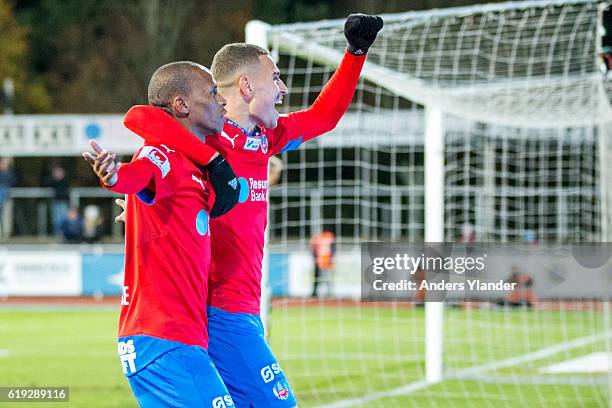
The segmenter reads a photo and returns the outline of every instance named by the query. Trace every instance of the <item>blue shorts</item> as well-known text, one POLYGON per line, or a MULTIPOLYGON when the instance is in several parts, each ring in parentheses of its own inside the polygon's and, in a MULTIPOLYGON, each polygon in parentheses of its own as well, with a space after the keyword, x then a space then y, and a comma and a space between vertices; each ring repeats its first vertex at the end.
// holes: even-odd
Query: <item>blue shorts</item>
POLYGON ((204 347, 183 345, 165 352, 133 375, 128 376, 129 383, 140 407, 179 407, 188 408, 195 407, 230 408, 235 407, 229 393, 204 347))
POLYGON ((264 338, 264 329, 259 315, 243 313, 230 313, 214 307, 208 307, 209 354, 228 389, 237 408, 287 408, 297 406, 297 402, 286 378, 264 338))

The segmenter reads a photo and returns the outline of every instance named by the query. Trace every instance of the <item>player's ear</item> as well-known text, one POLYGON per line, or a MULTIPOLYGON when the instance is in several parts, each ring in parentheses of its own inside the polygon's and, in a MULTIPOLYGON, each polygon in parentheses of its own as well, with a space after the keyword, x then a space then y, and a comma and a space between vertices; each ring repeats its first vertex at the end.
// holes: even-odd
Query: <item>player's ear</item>
POLYGON ((173 114, 178 118, 184 118, 188 116, 190 111, 188 106, 186 102, 183 97, 179 96, 175 96, 173 99, 171 106, 173 114))
POLYGON ((253 96, 253 88, 250 82, 248 77, 245 75, 243 75, 239 77, 238 83, 240 90, 241 95, 245 98, 248 103, 252 98, 253 96))

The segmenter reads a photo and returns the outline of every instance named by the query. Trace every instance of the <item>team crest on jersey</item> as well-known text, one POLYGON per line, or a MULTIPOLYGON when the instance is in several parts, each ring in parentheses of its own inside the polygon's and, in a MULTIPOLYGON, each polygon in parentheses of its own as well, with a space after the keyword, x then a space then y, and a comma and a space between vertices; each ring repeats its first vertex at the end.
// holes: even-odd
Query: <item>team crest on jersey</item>
POLYGON ((289 396, 289 388, 287 384, 283 381, 281 380, 276 383, 273 389, 273 392, 277 399, 282 400, 287 400, 289 396))
POLYGON ((243 147, 244 150, 257 151, 261 147, 263 154, 267 153, 268 147, 268 143, 266 138, 259 127, 255 127, 255 128, 251 134, 247 136, 245 143, 243 147))
POLYGON ((165 153, 158 149, 154 147, 150 146, 144 146, 141 150, 137 158, 146 158, 148 159, 161 170, 162 176, 163 179, 169 172, 170 170, 170 163, 168 158, 165 153))
POLYGON ((266 154, 268 150, 268 143, 265 133, 263 136, 262 134, 261 149, 264 154, 266 154))

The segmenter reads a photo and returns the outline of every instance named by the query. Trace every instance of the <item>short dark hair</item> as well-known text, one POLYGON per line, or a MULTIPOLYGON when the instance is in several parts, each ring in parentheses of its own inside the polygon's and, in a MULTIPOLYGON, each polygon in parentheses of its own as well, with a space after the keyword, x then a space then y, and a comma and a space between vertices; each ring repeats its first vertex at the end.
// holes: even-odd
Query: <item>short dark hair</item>
POLYGON ((225 45, 215 55, 211 66, 211 70, 215 79, 221 85, 223 85, 238 73, 244 73, 245 68, 252 67, 258 64, 260 55, 268 55, 269 51, 257 45, 244 43, 233 43, 225 45))
POLYGON ((150 80, 148 88, 148 101, 150 105, 165 107, 169 107, 175 96, 179 95, 183 96, 187 96, 191 93, 192 85, 199 77, 198 70, 207 69, 201 65, 190 61, 180 61, 167 64, 160 67, 154 72, 150 80))

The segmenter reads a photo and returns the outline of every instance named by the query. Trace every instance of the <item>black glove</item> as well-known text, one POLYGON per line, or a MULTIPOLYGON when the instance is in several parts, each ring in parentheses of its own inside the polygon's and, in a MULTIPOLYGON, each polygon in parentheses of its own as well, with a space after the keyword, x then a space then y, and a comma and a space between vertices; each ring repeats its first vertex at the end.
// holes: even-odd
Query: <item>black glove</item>
POLYGON ((344 26, 344 34, 348 42, 348 51, 355 55, 361 55, 366 53, 376 38, 377 34, 383 27, 383 21, 381 17, 362 14, 358 13, 359 14, 350 14, 347 19, 344 26))
POLYGON ((233 170, 223 156, 219 155, 201 169, 208 173, 208 177, 216 196, 215 201, 210 213, 210 218, 216 218, 226 213, 230 210, 238 203, 240 194, 240 185, 233 170))

